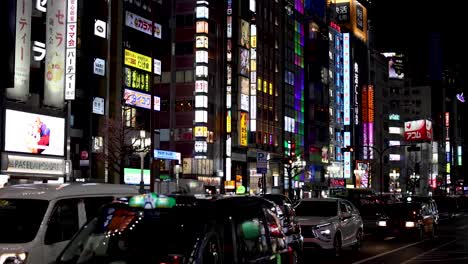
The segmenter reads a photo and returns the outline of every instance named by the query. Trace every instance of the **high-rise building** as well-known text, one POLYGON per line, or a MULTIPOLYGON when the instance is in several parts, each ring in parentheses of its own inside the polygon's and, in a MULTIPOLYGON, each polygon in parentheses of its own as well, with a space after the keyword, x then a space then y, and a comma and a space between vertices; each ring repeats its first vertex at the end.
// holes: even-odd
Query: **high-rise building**
POLYGON ((257 193, 264 190, 282 192, 286 183, 282 177, 283 157, 295 156, 302 159, 303 133, 304 81, 303 66, 304 29, 300 19, 304 10, 302 2, 262 1, 188 1, 179 0, 162 4, 166 11, 165 20, 174 21, 176 26, 167 31, 171 44, 162 45, 163 53, 162 78, 160 84, 161 114, 170 117, 159 121, 161 148, 181 153, 183 166, 180 177, 196 179, 221 191, 243 191, 257 193), (289 107, 287 112, 283 109, 284 99, 289 107), (266 156, 258 165, 258 155, 266 156))
MULTIPOLYGON (((340 48, 341 42, 336 43, 340 46, 335 47, 335 38, 330 39, 330 35, 326 36, 329 29, 326 19, 325 12, 325 1, 316 1, 312 3, 306 0, 306 17, 305 24, 306 28, 305 41, 305 97, 306 99, 304 115, 305 119, 305 159, 307 162, 307 171, 305 181, 307 190, 314 191, 309 195, 318 195, 320 191, 327 187, 330 183, 327 177, 327 169, 330 164, 343 167, 340 159, 342 136, 342 132, 338 130, 335 131, 337 138, 335 143, 335 137, 330 137, 330 127, 341 121, 342 113, 342 104, 340 109, 341 96, 340 92, 334 93, 335 89, 334 76, 329 76, 330 72, 335 72, 335 60, 330 58, 328 50, 333 52, 333 58, 342 56, 342 52, 340 48), (331 101, 330 97, 334 97, 338 99, 335 106, 335 100, 331 101), (331 96, 332 92, 335 96, 331 96)), ((338 173, 340 180, 342 175, 338 173)))
MULTIPOLYGON (((331 27, 329 35, 334 39, 335 53, 331 50, 334 46, 330 47, 329 54, 334 66, 330 71, 329 77, 334 77, 330 95, 340 94, 342 89, 342 98, 331 97, 330 116, 334 116, 331 112, 334 105, 339 107, 341 112, 340 98, 342 101, 342 129, 340 123, 330 125, 330 138, 334 139, 330 143, 340 142, 340 135, 335 132, 342 133, 344 151, 337 156, 343 156, 342 187, 368 188, 370 169, 369 162, 375 158, 373 149, 374 145, 374 112, 372 108, 374 103, 374 87, 369 79, 369 54, 367 20, 367 10, 370 4, 366 1, 358 1, 340 0, 340 1, 327 1, 328 21, 340 27, 331 27), (336 47, 340 47, 342 51, 342 57, 337 54, 336 47), (336 44, 336 39, 342 41, 336 44), (362 111, 363 103, 365 107, 362 111)), ((330 168, 337 168, 330 171, 339 171, 339 166, 330 166, 330 168)))

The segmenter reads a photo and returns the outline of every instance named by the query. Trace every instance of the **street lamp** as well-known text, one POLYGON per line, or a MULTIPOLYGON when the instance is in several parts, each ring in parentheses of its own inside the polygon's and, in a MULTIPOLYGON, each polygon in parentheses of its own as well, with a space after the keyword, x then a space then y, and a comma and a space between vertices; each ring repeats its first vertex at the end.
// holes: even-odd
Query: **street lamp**
MULTIPOLYGON (((135 152, 137 152, 138 153, 140 157, 141 175, 139 191, 140 193, 144 193, 145 192, 144 181, 144 158, 147 153, 148 153, 150 145, 151 145, 151 138, 147 138, 146 135, 146 131, 142 130, 140 130, 139 136, 134 138, 132 138, 132 144, 134 148, 135 152)), ((151 181, 150 184, 151 186, 151 181)))
POLYGON ((394 168, 390 174, 389 172, 389 175, 392 180, 392 187, 394 194, 397 190, 398 186, 397 179, 399 178, 400 174, 401 173, 397 172, 394 168))
POLYGON ((412 187, 413 193, 411 194, 415 194, 416 192, 416 185, 420 178, 420 175, 415 173, 414 171, 413 174, 409 177, 412 183, 412 187))

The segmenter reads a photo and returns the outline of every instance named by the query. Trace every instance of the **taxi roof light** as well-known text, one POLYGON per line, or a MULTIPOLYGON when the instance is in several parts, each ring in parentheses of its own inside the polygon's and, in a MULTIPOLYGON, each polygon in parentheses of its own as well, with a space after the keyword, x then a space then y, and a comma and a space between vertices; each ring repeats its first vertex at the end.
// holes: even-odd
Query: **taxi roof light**
POLYGON ((145 193, 147 194, 138 195, 130 198, 129 202, 129 206, 132 207, 148 209, 169 208, 173 208, 171 207, 175 206, 176 202, 175 198, 162 195, 154 193, 145 193))

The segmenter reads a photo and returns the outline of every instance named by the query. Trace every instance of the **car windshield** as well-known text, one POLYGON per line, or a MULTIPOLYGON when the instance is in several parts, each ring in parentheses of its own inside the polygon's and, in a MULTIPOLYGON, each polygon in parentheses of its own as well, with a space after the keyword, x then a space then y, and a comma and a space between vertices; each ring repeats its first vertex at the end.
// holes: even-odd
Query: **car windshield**
POLYGON ((38 231, 48 206, 49 202, 44 200, 22 199, 0 199, 0 243, 24 243, 32 241, 35 237, 38 231))
POLYGON ((409 217, 411 218, 418 214, 421 208, 420 204, 414 203, 395 203, 393 204, 389 204, 385 206, 384 210, 387 216, 397 218, 402 218, 409 217))
POLYGON ((337 202, 335 201, 301 201, 295 209, 296 215, 299 216, 312 216, 327 217, 336 216, 337 214, 337 202))
POLYGON ((175 259, 183 263, 193 251, 196 242, 203 230, 203 224, 196 215, 195 208, 178 207, 172 209, 138 210, 127 207, 112 207, 104 208, 102 214, 85 225, 70 243, 61 256, 59 263, 124 263, 128 264, 135 263, 141 264, 148 263, 172 263, 175 259))

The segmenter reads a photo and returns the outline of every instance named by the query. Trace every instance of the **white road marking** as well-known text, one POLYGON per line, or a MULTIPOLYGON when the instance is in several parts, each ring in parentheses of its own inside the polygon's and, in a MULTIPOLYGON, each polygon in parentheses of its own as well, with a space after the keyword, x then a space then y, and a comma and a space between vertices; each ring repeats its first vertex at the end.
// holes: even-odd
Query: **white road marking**
POLYGON ((409 247, 411 247, 415 245, 417 245, 426 241, 428 239, 426 239, 424 240, 410 244, 394 249, 390 251, 384 252, 379 254, 362 260, 355 262, 351 263, 354 264, 359 264, 364 263, 371 260, 387 255, 409 247))
POLYGON ((428 251, 422 253, 409 259, 404 262, 400 263, 402 264, 406 264, 418 258, 419 257, 423 256, 427 254, 437 250, 450 244, 456 242, 456 239, 453 240, 439 246, 428 251))

